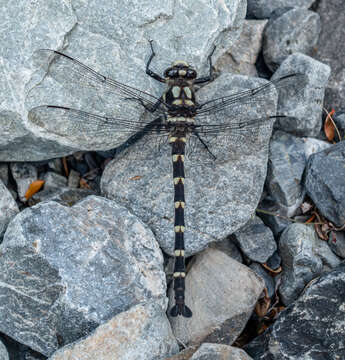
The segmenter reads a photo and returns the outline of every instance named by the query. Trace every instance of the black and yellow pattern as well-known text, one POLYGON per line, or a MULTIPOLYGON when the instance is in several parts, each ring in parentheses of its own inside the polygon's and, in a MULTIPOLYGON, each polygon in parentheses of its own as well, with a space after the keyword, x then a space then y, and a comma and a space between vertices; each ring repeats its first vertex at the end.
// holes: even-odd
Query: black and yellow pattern
POLYGON ((174 225, 175 235, 175 246, 174 253, 175 257, 174 274, 175 305, 170 312, 172 316, 182 315, 186 317, 191 317, 193 312, 184 304, 185 282, 186 271, 185 266, 184 233, 185 229, 184 214, 185 205, 184 184, 185 175, 184 168, 185 145, 186 139, 183 133, 170 137, 170 141, 172 148, 173 171, 175 215, 174 225))

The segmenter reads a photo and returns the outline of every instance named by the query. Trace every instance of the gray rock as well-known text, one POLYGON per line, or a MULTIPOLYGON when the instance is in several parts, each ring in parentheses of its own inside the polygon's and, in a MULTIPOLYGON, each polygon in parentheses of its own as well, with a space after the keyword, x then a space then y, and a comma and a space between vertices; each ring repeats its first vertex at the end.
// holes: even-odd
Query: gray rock
POLYGON ((327 64, 331 67, 332 71, 325 93, 325 101, 324 106, 328 109, 339 109, 345 107, 345 48, 339 45, 343 43, 344 37, 344 32, 345 14, 343 10, 343 1, 334 1, 320 0, 318 6, 317 11, 321 17, 322 29, 317 46, 316 59, 327 64))
POLYGON ((302 183, 302 177, 307 161, 305 153, 305 144, 302 138, 297 137, 281 131, 276 131, 271 139, 266 183, 266 187, 271 198, 276 202, 288 208, 292 214, 302 203, 305 193, 302 183))
POLYGON ((302 202, 306 191, 302 183, 303 175, 307 163, 307 159, 313 154, 328 148, 332 145, 316 138, 300 138, 281 131, 276 131, 271 139, 268 166, 268 172, 266 182, 266 186, 269 195, 262 200, 258 207, 258 214, 271 229, 276 237, 292 222, 287 219, 294 217, 302 202))
POLYGON ((0 47, 0 52, 4 60, 1 65, 3 75, 0 80, 1 105, 0 110, 0 131, 2 135, 0 141, 0 161, 11 161, 34 160, 46 152, 45 156, 51 157, 56 151, 52 142, 44 140, 29 131, 24 124, 26 116, 25 103, 25 97, 29 89, 30 77, 34 70, 30 65, 30 57, 35 49, 45 47, 57 48, 63 43, 66 34, 73 28, 77 20, 73 13, 71 4, 63 4, 55 0, 48 2, 40 0, 32 7, 26 7, 27 3, 23 1, 16 2, 13 6, 4 6, 0 15, 0 23, 7 25, 0 30, 2 40, 0 47), (10 31, 11 36, 7 36, 10 31), (21 16, 18 16, 19 11, 21 16))
POLYGON ((8 173, 8 164, 5 163, 1 164, 0 162, 0 179, 6 187, 8 184, 8 178, 9 174, 8 173))
POLYGON ((247 0, 247 16, 251 16, 260 19, 269 18, 272 12, 279 8, 288 7, 309 8, 315 0, 247 0))
POLYGON ((284 311, 280 315, 273 325, 262 335, 248 345, 243 349, 256 360, 290 360, 345 359, 344 343, 345 311, 344 305, 345 291, 345 262, 343 261, 337 268, 326 274, 308 287, 303 295, 295 302, 284 311))
POLYGON ((305 74, 305 78, 302 79, 300 83, 295 85, 301 89, 297 95, 291 94, 289 88, 287 91, 283 89, 279 90, 279 99, 277 113, 287 115, 288 118, 278 119, 275 124, 275 128, 301 136, 318 136, 321 128, 322 113, 324 92, 330 73, 330 67, 305 55, 299 53, 295 53, 286 58, 272 77, 272 80, 291 73, 298 73, 305 74))
POLYGON ((33 195, 29 202, 31 206, 40 202, 47 201, 55 201, 63 205, 68 206, 73 206, 77 202, 85 198, 90 195, 96 195, 94 191, 87 189, 75 189, 67 187, 63 187, 61 188, 52 188, 45 190, 43 190, 33 195))
POLYGON ((267 264, 267 266, 274 270, 278 270, 281 264, 281 258, 278 251, 276 251, 268 260, 266 264, 267 264))
MULTIPOLYGON (((338 129, 340 134, 340 139, 338 140, 344 140, 345 138, 345 111, 338 111, 340 112, 336 112, 333 117, 335 123, 338 129)), ((337 133, 335 136, 335 139, 338 139, 337 133)))
POLYGON ((254 262, 248 266, 259 275, 264 281, 268 292, 268 296, 271 298, 274 296, 275 292, 275 282, 271 275, 259 264, 254 262))
MULTIPOLYGON (((197 66, 202 74, 208 67, 206 59, 214 43, 218 44, 215 56, 215 61, 239 37, 246 10, 246 0, 229 0, 211 5, 206 0, 198 3, 198 11, 194 11, 195 4, 180 4, 171 0, 163 3, 159 0, 147 2, 134 1, 130 7, 121 2, 100 1, 86 5, 82 0, 66 6, 55 0, 49 3, 39 0, 34 7, 26 7, 19 18, 17 14, 27 2, 21 0, 17 6, 5 7, 1 13, 0 22, 7 25, 0 32, 4 40, 1 44, 0 51, 6 61, 2 66, 4 75, 0 82, 0 91, 2 98, 0 110, 1 118, 0 132, 7 134, 0 142, 0 161, 31 161, 63 156, 81 149, 107 149, 112 148, 126 140, 130 134, 115 135, 109 131, 104 140, 101 133, 89 137, 80 129, 73 134, 70 130, 73 126, 59 119, 51 119, 40 126, 32 121, 26 121, 27 110, 40 104, 53 104, 81 108, 87 111, 116 116, 127 114, 133 120, 129 105, 134 108, 134 104, 109 95, 100 99, 101 94, 89 89, 69 88, 66 83, 53 80, 44 70, 39 70, 31 57, 35 50, 42 48, 51 48, 65 51, 108 76, 155 94, 161 94, 161 85, 145 75, 145 63, 149 57, 150 51, 147 40, 154 39, 157 55, 153 67, 159 72, 177 58, 184 58, 197 66), (60 130, 53 133, 54 126, 60 130), (10 28, 11 37, 6 36, 10 28)), ((67 73, 67 83, 70 78, 67 73)))
POLYGON ((53 159, 50 161, 48 163, 49 168, 55 172, 55 173, 62 174, 63 172, 63 167, 61 158, 55 158, 57 159, 53 159))
POLYGON ((1 340, 0 343, 0 360, 9 360, 9 355, 7 350, 5 346, 1 340))
POLYGON ((191 360, 251 360, 252 358, 247 355, 243 350, 238 348, 229 346, 227 345, 219 344, 203 343, 190 359, 191 360))
POLYGON ((71 169, 69 174, 68 177, 68 187, 73 188, 78 188, 79 186, 80 178, 80 174, 76 171, 72 169, 71 169))
POLYGON ((4 342, 0 341, 0 360, 9 360, 8 352, 7 351, 6 346, 2 343, 4 342))
POLYGON ((178 352, 178 345, 172 333, 171 328, 166 315, 158 305, 154 304, 140 304, 133 307, 126 311, 119 314, 108 321, 101 325, 88 336, 64 347, 55 352, 48 360, 64 360, 69 359, 88 360, 92 359, 103 360, 115 360, 164 359, 168 356, 178 352))
POLYGON ((343 232, 332 231, 329 235, 329 237, 328 244, 334 253, 343 259, 345 259, 345 233, 343 232))
MULTIPOLYGON (((268 141, 271 133, 271 122, 258 127, 228 134, 223 133, 211 139, 212 149, 223 161, 217 164, 213 162, 202 162, 202 150, 196 149, 193 153, 193 147, 198 144, 190 144, 185 163, 186 178, 185 183, 186 195, 186 253, 190 255, 202 250, 211 242, 223 239, 246 223, 257 206, 266 174, 267 154, 268 141)), ((128 152, 108 164, 102 176, 101 187, 103 194, 129 208, 152 228, 162 248, 169 254, 173 254, 173 190, 171 156, 171 147, 165 142, 161 143, 159 154, 149 152, 153 142, 142 139, 129 148, 128 152), (144 161, 137 158, 142 153, 152 154, 144 161)), ((202 102, 209 98, 254 87, 266 83, 264 79, 254 79, 238 75, 224 74, 216 80, 198 91, 198 98, 202 102)), ((235 116, 237 111, 246 109, 248 117, 253 118, 275 114, 276 94, 271 92, 264 104, 260 102, 244 109, 239 106, 230 110, 226 116, 235 116)), ((208 119, 203 119, 206 124, 208 119)))
POLYGON ((320 18, 317 13, 301 8, 292 8, 281 15, 270 19, 265 29, 263 45, 263 56, 268 67, 273 71, 290 55, 297 52, 308 55, 312 55, 318 39, 321 28, 320 18))
POLYGON ((222 72, 228 72, 246 75, 249 76, 257 76, 257 72, 255 64, 262 46, 262 37, 263 31, 267 23, 267 20, 246 20, 245 19, 240 37, 230 49, 223 55, 219 58, 216 64, 216 69, 222 72))
POLYGON ((37 168, 33 165, 29 163, 11 163, 10 166, 11 172, 13 177, 16 182, 17 186, 17 192, 19 196, 20 201, 24 202, 28 201, 26 200, 25 195, 31 183, 37 180, 37 168))
POLYGON ((210 245, 211 248, 217 249, 223 252, 235 260, 241 263, 243 262, 243 258, 241 253, 235 243, 230 239, 226 239, 221 241, 212 243, 210 245))
POLYGON ((273 199, 268 196, 262 200, 258 206, 257 213, 264 222, 271 230, 273 232, 274 236, 278 237, 283 230, 290 224, 293 223, 289 219, 295 215, 296 208, 290 209, 278 203, 273 199))
POLYGON ((303 224, 292 224, 284 230, 281 236, 279 244, 279 249, 282 259, 282 265, 283 269, 282 280, 279 290, 282 302, 287 305, 296 300, 306 285, 313 279, 320 275, 323 271, 327 271, 339 264, 341 260, 333 253, 325 241, 318 238, 313 228, 303 224))
POLYGON ((311 155, 324 150, 330 148, 332 145, 328 142, 314 138, 309 138, 311 137, 307 138, 302 138, 304 142, 304 150, 306 158, 308 160, 311 155))
MULTIPOLYGON (((250 269, 234 260, 219 250, 208 249, 196 256, 195 261, 186 276, 186 303, 193 311, 193 317, 188 319, 182 317, 170 318, 174 334, 183 344, 194 344, 202 341, 232 344, 244 328, 264 287, 264 281, 250 269)), ((173 306, 173 291, 169 292, 169 306, 173 306)))
POLYGON ((67 181, 68 181, 66 177, 56 173, 49 171, 44 176, 44 182, 45 180, 44 188, 46 189, 59 187, 63 187, 67 186, 67 181))
POLYGON ((14 199, 11 194, 1 180, 0 181, 0 240, 1 240, 4 233, 8 224, 15 216, 19 211, 18 207, 14 199))
POLYGON ((344 166, 345 156, 345 142, 343 141, 325 150, 310 156, 306 170, 305 186, 307 193, 320 211, 325 217, 339 227, 343 226, 345 222, 345 170, 344 166))
POLYGON ((266 226, 260 218, 256 217, 249 220, 246 224, 233 234, 236 243, 241 249, 246 256, 251 260, 256 262, 265 263, 268 259, 276 251, 277 247, 276 243, 271 230, 266 226))
POLYGON ((111 201, 100 197, 91 196, 69 208, 56 202, 42 203, 20 212, 8 227, 1 247, 0 270, 2 299, 0 317, 0 331, 20 342, 47 356, 57 349, 61 343, 67 344, 89 334, 92 330, 112 317, 136 304, 155 301, 165 312, 166 302, 165 290, 166 284, 162 266, 163 260, 162 255, 151 231, 126 209, 111 201))

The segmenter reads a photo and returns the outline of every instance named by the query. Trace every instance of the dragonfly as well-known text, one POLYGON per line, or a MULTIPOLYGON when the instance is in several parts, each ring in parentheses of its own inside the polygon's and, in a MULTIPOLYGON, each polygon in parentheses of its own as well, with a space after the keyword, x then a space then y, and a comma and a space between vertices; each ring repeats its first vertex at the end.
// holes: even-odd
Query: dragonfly
MULTIPOLYGON (((245 108, 259 104, 265 104, 270 96, 280 89, 296 88, 296 82, 303 74, 291 73, 251 89, 217 97, 201 103, 197 101, 197 87, 213 81, 216 77, 213 69, 212 58, 215 48, 214 46, 207 59, 209 70, 206 76, 199 77, 193 66, 182 60, 175 61, 164 72, 162 76, 151 70, 151 62, 156 55, 152 40, 149 40, 151 53, 146 65, 146 74, 155 80, 166 85, 166 89, 160 96, 156 96, 103 75, 70 56, 59 51, 44 49, 36 51, 35 56, 43 66, 49 65, 49 75, 61 83, 75 87, 90 87, 100 94, 108 94, 116 96, 121 106, 132 106, 133 111, 126 111, 126 117, 114 117, 95 114, 66 106, 52 105, 43 105, 30 109, 28 116, 29 121, 42 127, 52 123, 51 131, 62 131, 53 126, 63 120, 67 126, 67 131, 78 131, 80 135, 103 136, 115 142, 115 135, 121 133, 128 134, 129 139, 145 138, 147 143, 152 143, 150 152, 165 146, 171 147, 172 168, 174 195, 174 232, 175 238, 174 253, 175 261, 173 274, 175 303, 169 313, 174 317, 181 315, 187 318, 192 317, 192 311, 185 303, 185 280, 186 276, 185 253, 185 211, 186 207, 185 194, 185 160, 193 162, 208 162, 215 163, 225 161, 231 155, 224 150, 217 135, 234 138, 239 134, 264 126, 272 126, 272 120, 286 118, 286 115, 268 114, 253 118, 246 116, 245 108)), ((153 155, 144 151, 143 157, 153 155)), ((159 156, 159 151, 156 151, 154 156, 159 156)), ((132 143, 128 140, 127 145, 132 143)))

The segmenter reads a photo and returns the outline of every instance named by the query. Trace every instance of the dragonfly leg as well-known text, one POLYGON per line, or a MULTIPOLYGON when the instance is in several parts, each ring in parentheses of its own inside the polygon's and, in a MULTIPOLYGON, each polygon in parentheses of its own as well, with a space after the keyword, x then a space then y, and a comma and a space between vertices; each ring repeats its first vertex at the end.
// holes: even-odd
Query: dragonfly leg
POLYGON ((155 54, 152 43, 153 43, 153 40, 149 40, 150 45, 151 49, 151 54, 149 59, 146 65, 146 74, 158 81, 165 83, 167 81, 158 74, 154 72, 149 68, 152 61, 152 60, 156 54, 155 54))
POLYGON ((209 75, 207 76, 196 79, 194 83, 197 84, 199 84, 212 81, 214 80, 213 68, 212 63, 212 57, 214 52, 216 48, 215 44, 212 50, 207 59, 209 63, 209 75))

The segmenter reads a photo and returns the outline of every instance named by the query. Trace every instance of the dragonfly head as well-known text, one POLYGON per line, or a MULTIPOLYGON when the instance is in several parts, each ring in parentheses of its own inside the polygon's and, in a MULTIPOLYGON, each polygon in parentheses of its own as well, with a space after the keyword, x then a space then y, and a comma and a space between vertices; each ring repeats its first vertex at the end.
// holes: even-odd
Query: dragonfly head
POLYGON ((172 66, 165 70, 164 74, 165 78, 172 79, 181 78, 185 78, 189 80, 193 80, 197 77, 197 73, 196 72, 186 61, 179 60, 172 63, 172 66))

